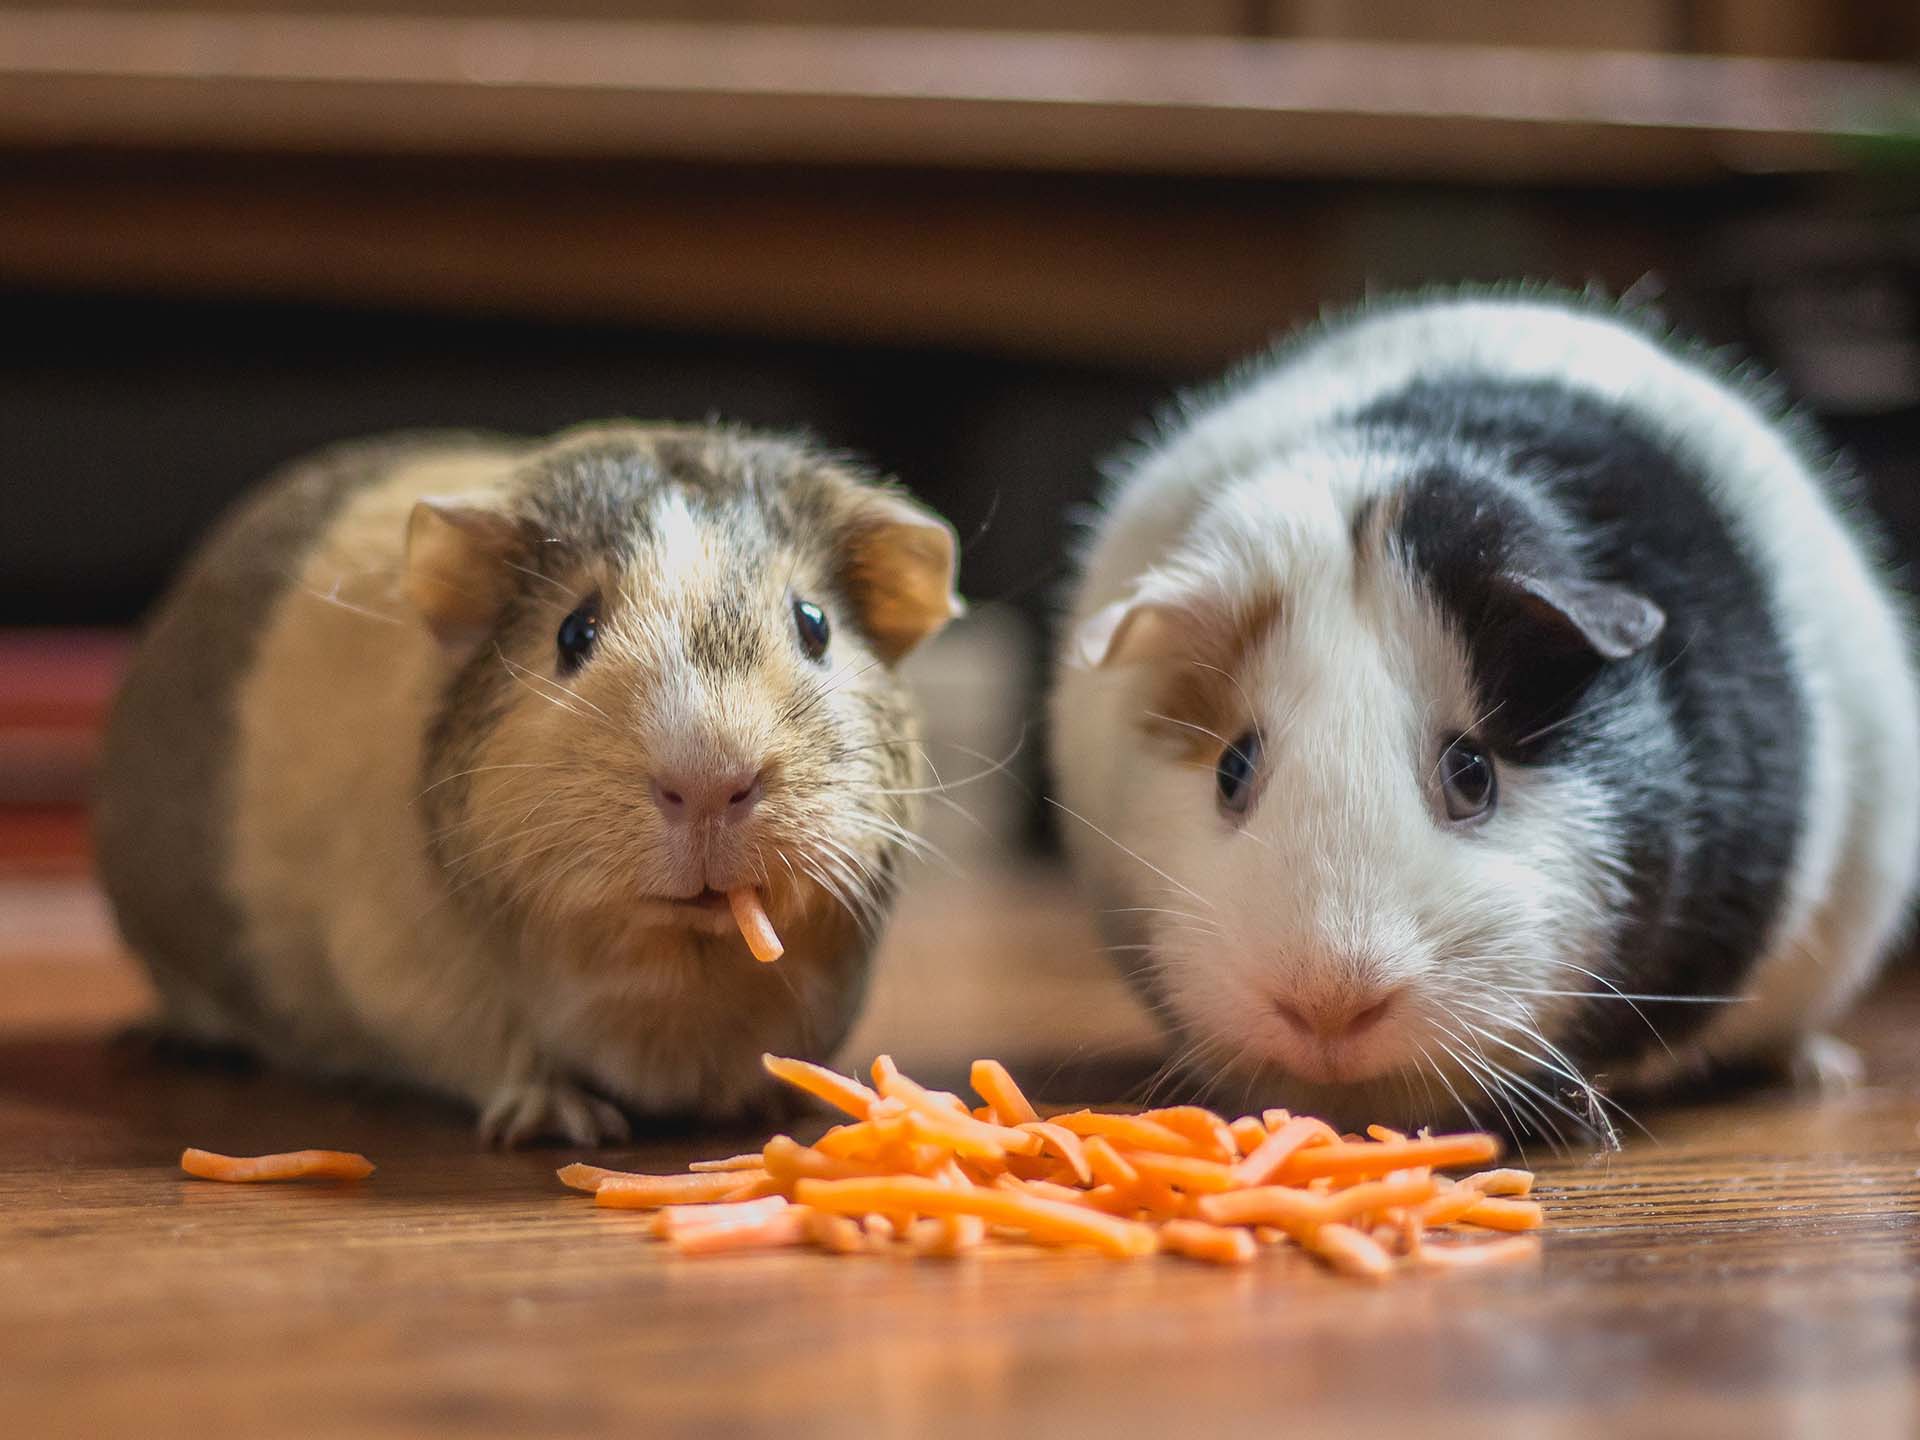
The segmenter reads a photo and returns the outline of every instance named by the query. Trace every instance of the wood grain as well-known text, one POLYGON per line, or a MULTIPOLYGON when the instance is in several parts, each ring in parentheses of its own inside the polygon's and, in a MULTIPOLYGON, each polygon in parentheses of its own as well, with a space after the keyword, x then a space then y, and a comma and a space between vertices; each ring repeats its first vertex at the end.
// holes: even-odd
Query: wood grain
POLYGON ((1443 271, 1486 279, 1517 272, 1624 288, 1684 250, 1696 218, 1686 211, 1650 226, 1646 209, 1597 196, 1540 202, 1488 194, 1429 201, 1416 217, 1376 196, 1274 185, 862 171, 642 168, 393 161, 355 165, 298 156, 248 164, 230 158, 170 159, 164 164, 65 155, 56 162, 0 157, 0 276, 17 283, 187 295, 270 297, 849 341, 941 346, 1200 374, 1249 353, 1329 300, 1443 271))
MULTIPOLYGON (((102 1022, 139 1000, 98 931, 76 922, 66 952, 42 935, 37 960, 0 946, 0 1386, 9 1435, 728 1435, 830 1436, 1428 1434, 1455 1436, 1798 1435, 1911 1438, 1920 1415, 1920 1230, 1916 1230, 1920 989, 1908 978, 1868 1004, 1854 1028, 1874 1066, 1874 1087, 1827 1103, 1771 1093, 1646 1118, 1658 1136, 1606 1161, 1564 1157, 1541 1165, 1551 1228, 1538 1270, 1410 1281, 1378 1290, 1330 1280, 1294 1256, 1273 1253, 1250 1272, 1009 1252, 945 1266, 793 1255, 676 1261, 641 1239, 642 1216, 598 1211, 551 1179, 567 1151, 495 1156, 474 1151, 463 1118, 420 1103, 320 1092, 275 1078, 172 1067, 102 1041, 102 1022), (223 1187, 180 1178, 173 1163, 185 1142, 236 1151, 328 1144, 365 1150, 381 1168, 359 1187, 223 1187)), ((1135 1016, 1096 999, 1074 1024, 1073 992, 1104 983, 1072 897, 1049 880, 937 887, 902 919, 878 1016, 855 1044, 891 1046, 946 1081, 976 1047, 1007 1050, 1059 1100, 1120 1094, 1149 1060, 1135 1016), (1112 1063, 1055 1071, 1055 1058, 1111 1050, 1112 1063), (951 974, 977 999, 956 1011, 951 974)), ((669 1168, 752 1137, 654 1136, 616 1162, 669 1168)))
POLYGON ((1914 99, 1914 79, 1896 67, 1846 62, 1197 34, 1059 33, 357 13, 327 14, 0 8, 0 142, 46 146, 93 144, 388 153, 595 155, 1193 173, 1467 175, 1482 178, 1689 178, 1743 171, 1832 170, 1848 163, 1835 143, 1874 137, 1914 99))

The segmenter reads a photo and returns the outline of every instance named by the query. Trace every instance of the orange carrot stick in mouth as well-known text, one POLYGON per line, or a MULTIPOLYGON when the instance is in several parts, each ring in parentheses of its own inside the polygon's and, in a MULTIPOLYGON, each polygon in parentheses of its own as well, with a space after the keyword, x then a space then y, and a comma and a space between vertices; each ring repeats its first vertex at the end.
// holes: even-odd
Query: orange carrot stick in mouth
POLYGON ((774 962, 784 954, 784 947, 767 914, 755 886, 741 886, 726 892, 733 916, 749 949, 756 959, 764 963, 774 962))

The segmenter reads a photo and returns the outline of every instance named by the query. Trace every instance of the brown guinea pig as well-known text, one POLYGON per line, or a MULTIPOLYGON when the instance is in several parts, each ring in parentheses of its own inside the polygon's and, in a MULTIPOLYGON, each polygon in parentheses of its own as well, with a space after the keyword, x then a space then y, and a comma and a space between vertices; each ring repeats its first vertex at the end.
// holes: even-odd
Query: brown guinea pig
POLYGON ((602 425, 538 442, 445 433, 345 444, 292 467, 230 514, 164 600, 139 646, 109 725, 96 824, 100 869, 124 934, 154 975, 166 1030, 313 1072, 403 1081, 472 1102, 486 1138, 514 1145, 544 1135, 588 1145, 625 1137, 629 1113, 737 1116, 763 1096, 762 1050, 827 1057, 859 1011, 875 934, 890 904, 922 771, 915 722, 893 664, 957 613, 954 534, 942 520, 838 458, 793 441, 723 428, 602 425), (757 964, 727 908, 729 891, 758 900, 787 948, 776 964, 757 964))

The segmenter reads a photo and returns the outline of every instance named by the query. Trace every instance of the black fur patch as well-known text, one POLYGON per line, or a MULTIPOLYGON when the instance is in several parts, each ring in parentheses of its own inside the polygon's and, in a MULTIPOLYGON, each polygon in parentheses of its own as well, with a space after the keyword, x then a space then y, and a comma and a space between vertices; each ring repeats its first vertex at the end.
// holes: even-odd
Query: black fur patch
MULTIPOLYGON (((1759 570, 1706 492, 1703 478, 1616 407, 1560 384, 1464 378, 1418 383, 1371 405, 1356 420, 1447 457, 1413 477, 1394 525, 1396 545, 1467 638, 1478 685, 1492 711, 1483 728, 1498 757, 1511 763, 1573 769, 1604 784, 1623 823, 1631 898, 1618 919, 1610 981, 1625 992, 1693 996, 1737 993, 1778 916, 1800 836, 1807 753, 1805 705, 1759 570), (1634 590, 1666 611, 1666 628, 1646 650, 1609 663, 1581 646, 1555 642, 1494 579, 1502 569, 1608 582, 1634 590)), ((1567 1038, 1572 1055, 1587 1067, 1630 1059, 1695 1032, 1714 1014, 1713 1006, 1595 999, 1567 1038)), ((1566 989, 1601 988, 1568 971, 1566 989)))

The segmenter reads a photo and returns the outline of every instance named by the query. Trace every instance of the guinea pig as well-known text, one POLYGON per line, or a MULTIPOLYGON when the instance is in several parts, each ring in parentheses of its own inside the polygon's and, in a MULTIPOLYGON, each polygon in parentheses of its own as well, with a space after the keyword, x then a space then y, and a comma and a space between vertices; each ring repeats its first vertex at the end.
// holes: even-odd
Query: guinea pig
POLYGON ((399 1081, 472 1103, 487 1139, 514 1145, 543 1135, 589 1145, 625 1137, 631 1114, 732 1118, 764 1103, 763 1050, 827 1058, 859 1010, 873 942, 895 890, 922 770, 914 717, 893 665, 956 614, 954 532, 899 490, 803 443, 728 429, 606 424, 539 441, 434 433, 342 445, 293 466, 229 514, 163 601, 135 652, 106 733, 96 823, 99 869, 125 937, 153 974, 166 1032, 328 1075, 399 1081), (730 913, 730 894, 771 920, 786 949, 776 964, 756 963, 730 913))
POLYGON ((1769 388, 1597 298, 1511 287, 1382 301, 1325 321, 1182 410, 1120 470, 1092 530, 1051 694, 1051 756, 1072 860, 1099 906, 1114 953, 1178 1045, 1178 1065, 1229 1093, 1407 1125, 1455 1114, 1543 1138, 1615 1143, 1621 1098, 1788 1063, 1836 1076, 1849 1055, 1820 1034, 1875 971, 1905 922, 1920 843, 1920 714, 1906 616, 1832 456, 1769 388))

